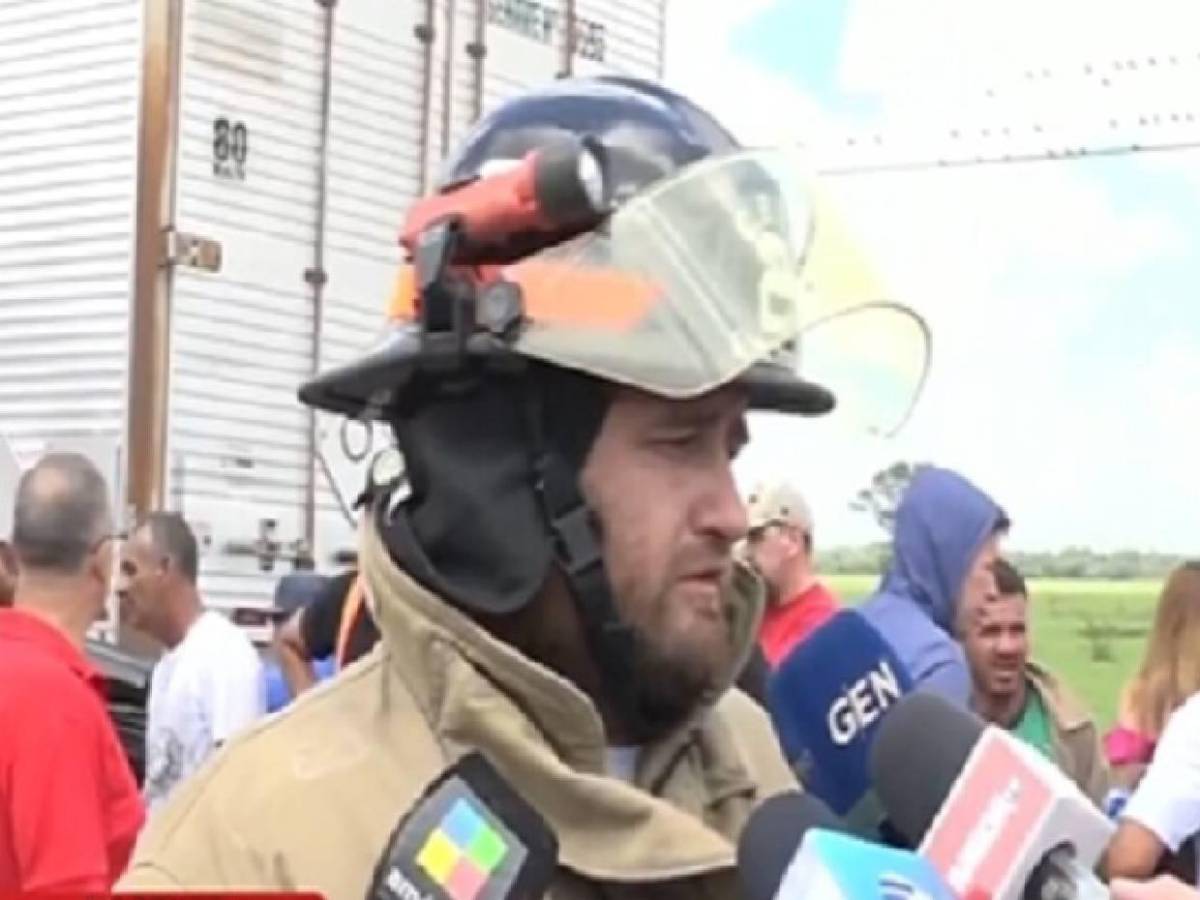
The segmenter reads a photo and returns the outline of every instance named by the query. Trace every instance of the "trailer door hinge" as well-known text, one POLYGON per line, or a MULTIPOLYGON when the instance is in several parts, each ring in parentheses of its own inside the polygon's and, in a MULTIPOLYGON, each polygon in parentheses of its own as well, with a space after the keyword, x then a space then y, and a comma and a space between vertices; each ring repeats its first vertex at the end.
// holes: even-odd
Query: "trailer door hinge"
POLYGON ((220 242, 210 239, 169 229, 164 234, 163 260, 165 266, 181 266, 213 273, 220 272, 222 261, 222 246, 220 242))

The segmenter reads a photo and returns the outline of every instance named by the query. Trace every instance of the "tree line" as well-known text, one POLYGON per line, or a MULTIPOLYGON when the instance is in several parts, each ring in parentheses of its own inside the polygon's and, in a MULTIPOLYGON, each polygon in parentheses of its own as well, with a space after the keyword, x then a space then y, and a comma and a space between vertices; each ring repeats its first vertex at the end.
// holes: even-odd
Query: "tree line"
MULTIPOLYGON (((1027 578, 1052 578, 1126 580, 1163 578, 1183 561, 1183 557, 1165 553, 1130 550, 1103 553, 1084 547, 1070 547, 1049 552, 1007 552, 1006 556, 1027 578)), ((829 574, 883 574, 891 559, 891 543, 880 542, 861 546, 828 548, 819 551, 819 570, 829 574)))
MULTIPOLYGON (((1122 580, 1163 578, 1184 560, 1180 556, 1158 552, 1128 549, 1105 553, 1085 547, 1067 547, 1061 550, 1045 552, 1011 552, 1006 555, 1025 577, 1122 580)), ((862 488, 850 502, 851 508, 870 516, 882 531, 890 535, 893 530, 896 510, 913 477, 927 462, 896 461, 873 475, 869 483, 862 488)), ((876 574, 885 571, 890 561, 891 547, 889 541, 854 547, 836 547, 821 551, 820 569, 831 574, 876 574)))

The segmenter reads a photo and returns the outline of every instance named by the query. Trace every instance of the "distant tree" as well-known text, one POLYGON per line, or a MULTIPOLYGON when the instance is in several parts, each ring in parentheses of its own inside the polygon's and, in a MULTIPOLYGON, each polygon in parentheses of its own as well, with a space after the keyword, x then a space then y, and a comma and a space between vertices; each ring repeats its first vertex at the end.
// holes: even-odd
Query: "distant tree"
MULTIPOLYGON (((1086 547, 1070 546, 1052 551, 1008 551, 1004 554, 1028 578, 1099 579, 1113 581, 1137 579, 1161 579, 1184 561, 1182 557, 1168 553, 1124 549, 1106 553, 1086 547)), ((864 545, 829 548, 822 551, 821 564, 824 570, 837 574, 881 574, 889 564, 891 547, 888 543, 873 543, 864 545)))
POLYGON ((861 575, 870 574, 878 575, 885 571, 890 561, 891 549, 889 544, 881 542, 855 547, 835 547, 822 550, 820 556, 820 567, 823 572, 830 574, 861 575))
POLYGON ((869 513, 879 526, 889 534, 893 533, 896 512, 902 498, 914 476, 927 464, 898 461, 874 474, 869 484, 858 492, 849 505, 852 510, 869 513))

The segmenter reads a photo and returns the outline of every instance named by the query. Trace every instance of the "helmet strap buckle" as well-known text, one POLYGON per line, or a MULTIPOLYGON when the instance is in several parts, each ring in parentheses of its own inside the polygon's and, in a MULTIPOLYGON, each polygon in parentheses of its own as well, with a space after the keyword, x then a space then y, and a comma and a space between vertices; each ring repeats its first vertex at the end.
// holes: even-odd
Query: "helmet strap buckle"
POLYGON ((454 273, 452 263, 463 239, 461 224, 456 218, 450 217, 434 223, 421 234, 413 253, 419 302, 423 364, 439 372, 453 371, 462 367, 466 359, 468 342, 476 328, 476 289, 471 281, 454 273))
POLYGON ((549 524, 556 543, 556 554, 560 565, 569 577, 573 577, 586 570, 601 563, 602 559, 590 512, 587 506, 580 504, 551 519, 549 524))
POLYGON ((526 402, 526 414, 532 445, 535 486, 554 545, 555 560, 566 579, 570 593, 583 623, 586 639, 603 676, 605 686, 626 724, 639 733, 645 729, 638 706, 634 664, 636 641, 632 628, 623 621, 617 609, 603 560, 600 527, 585 500, 570 466, 548 443, 542 426, 542 399, 535 391, 526 402))

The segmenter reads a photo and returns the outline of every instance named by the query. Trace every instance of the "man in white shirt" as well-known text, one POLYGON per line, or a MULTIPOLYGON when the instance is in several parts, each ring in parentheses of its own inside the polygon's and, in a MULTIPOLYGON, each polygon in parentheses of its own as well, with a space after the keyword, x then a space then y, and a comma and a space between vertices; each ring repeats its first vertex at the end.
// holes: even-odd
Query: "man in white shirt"
POLYGON ((197 587, 198 554, 196 540, 185 520, 175 513, 153 513, 134 532, 123 551, 118 592, 125 621, 161 642, 167 649, 153 671, 148 704, 144 793, 150 812, 163 803, 178 784, 195 772, 219 745, 266 713, 265 678, 261 658, 246 635, 222 614, 204 609, 197 587))
POLYGON ((1194 851, 1189 845, 1200 832, 1200 695, 1195 695, 1172 714, 1155 750, 1153 759, 1121 815, 1121 823, 1106 855, 1106 870, 1109 877, 1145 878, 1160 870, 1166 856, 1172 856, 1169 867, 1175 874, 1186 874, 1192 882, 1196 879, 1194 851))

